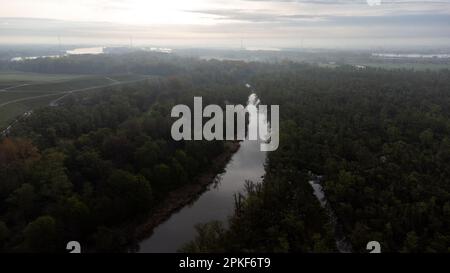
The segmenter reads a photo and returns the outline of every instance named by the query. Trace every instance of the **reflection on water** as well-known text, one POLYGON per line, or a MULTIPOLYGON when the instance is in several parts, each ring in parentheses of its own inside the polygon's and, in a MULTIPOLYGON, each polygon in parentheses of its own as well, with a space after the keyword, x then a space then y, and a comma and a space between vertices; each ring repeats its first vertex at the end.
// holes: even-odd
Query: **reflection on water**
POLYGON ((38 56, 31 56, 15 57, 10 60, 12 62, 19 62, 23 61, 40 59, 51 58, 59 58, 63 56, 74 55, 82 55, 86 54, 93 55, 104 54, 104 47, 90 47, 88 48, 77 48, 72 50, 68 50, 63 54, 58 55, 38 56))
POLYGON ((328 203, 322 185, 321 185, 323 177, 318 175, 314 175, 311 173, 313 179, 308 183, 312 186, 315 197, 317 198, 321 205, 326 211, 329 217, 330 224, 331 224, 334 230, 335 236, 336 246, 337 250, 341 253, 352 253, 352 247, 350 243, 343 233, 341 225, 338 223, 337 218, 335 214, 328 203))
POLYGON ((68 50, 65 52, 69 55, 78 55, 89 54, 93 55, 102 54, 104 53, 104 48, 102 47, 91 47, 89 48, 77 48, 72 50, 68 50))
POLYGON ((388 53, 372 53, 372 56, 376 57, 389 58, 422 58, 441 59, 446 59, 450 58, 450 54, 426 54, 412 53, 406 54, 388 53))
POLYGON ((57 55, 50 55, 48 56, 38 56, 22 57, 17 57, 11 58, 10 62, 19 62, 29 60, 34 60, 42 58, 58 58, 61 56, 57 55))
MULTIPOLYGON (((152 236, 140 243, 140 252, 147 253, 174 253, 185 244, 195 238, 196 234, 195 226, 200 223, 205 223, 216 220, 225 222, 229 216, 233 215, 234 207, 234 194, 243 191, 245 180, 251 180, 255 182, 260 182, 265 172, 264 167, 266 157, 266 153, 260 151, 260 142, 246 140, 241 143, 241 148, 235 153, 225 169, 225 172, 218 177, 218 183, 211 185, 207 191, 201 195, 198 200, 174 214, 165 222, 156 228, 152 236)), ((248 98, 250 103, 256 103, 257 100, 254 94, 248 98)), ((253 126, 257 119, 250 117, 249 122, 249 126, 253 126)), ((259 117, 265 119, 265 117, 259 117)))

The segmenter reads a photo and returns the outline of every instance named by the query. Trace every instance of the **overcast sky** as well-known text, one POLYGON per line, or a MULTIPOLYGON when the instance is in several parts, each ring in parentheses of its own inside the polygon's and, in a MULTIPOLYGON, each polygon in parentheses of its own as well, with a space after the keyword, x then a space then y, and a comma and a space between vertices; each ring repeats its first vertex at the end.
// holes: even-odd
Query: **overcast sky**
POLYGON ((332 47, 336 48, 359 47, 443 47, 450 44, 450 0, 423 1, 409 0, 376 0, 164 0, 160 1, 142 0, 0 0, 0 43, 57 43, 55 36, 60 36, 63 43, 102 43, 117 44, 128 43, 132 36, 135 44, 206 46, 239 47, 242 39, 247 47, 332 47))

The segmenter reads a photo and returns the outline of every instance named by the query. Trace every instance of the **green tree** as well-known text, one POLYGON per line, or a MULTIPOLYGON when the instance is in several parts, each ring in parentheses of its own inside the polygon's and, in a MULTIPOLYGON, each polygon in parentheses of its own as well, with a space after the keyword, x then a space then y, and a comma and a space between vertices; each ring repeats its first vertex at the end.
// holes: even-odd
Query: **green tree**
POLYGON ((115 170, 111 175, 108 180, 105 188, 105 192, 107 196, 114 200, 112 207, 109 208, 118 219, 128 219, 136 217, 136 215, 148 213, 149 210, 152 205, 152 190, 148 181, 142 175, 134 175, 128 172, 121 170, 115 170))
POLYGON ((3 250, 10 235, 10 231, 6 225, 3 221, 0 221, 0 252, 3 250))
POLYGON ((14 214, 14 218, 19 219, 23 218, 25 220, 32 215, 37 210, 36 206, 37 196, 33 185, 26 183, 14 191, 10 197, 7 200, 10 206, 10 212, 14 214))
POLYGON ((406 237, 404 243, 403 251, 406 252, 410 253, 412 252, 416 252, 418 248, 418 237, 415 231, 410 231, 412 232, 408 232, 406 237))
POLYGON ((50 216, 41 216, 32 222, 28 224, 24 231, 24 239, 25 250, 28 252, 54 252, 57 250, 58 240, 58 236, 56 226, 56 222, 54 218, 50 216))

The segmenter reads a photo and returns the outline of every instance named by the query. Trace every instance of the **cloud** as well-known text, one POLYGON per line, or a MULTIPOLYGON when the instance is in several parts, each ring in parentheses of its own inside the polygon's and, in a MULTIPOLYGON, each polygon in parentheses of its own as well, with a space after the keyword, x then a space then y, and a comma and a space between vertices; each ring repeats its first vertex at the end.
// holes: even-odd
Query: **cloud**
POLYGON ((306 14, 280 14, 275 12, 271 12, 267 10, 262 11, 260 10, 256 12, 253 10, 229 9, 230 10, 222 9, 215 9, 210 10, 200 10, 188 11, 191 12, 209 15, 214 16, 216 20, 239 22, 259 23, 262 22, 278 22, 299 21, 297 20, 306 21, 315 21, 323 19, 318 16, 306 14))
POLYGON ((381 0, 381 6, 369 6, 366 0, 200 0, 167 0, 163 1, 135 0, 99 0, 95 1, 81 0, 44 0, 40 1, 28 0, 16 0, 3 5, 0 12, 0 42, 17 40, 21 37, 46 37, 53 42, 56 35, 61 35, 64 41, 78 41, 82 38, 89 40, 116 41, 128 43, 130 35, 134 37, 136 42, 142 41, 159 42, 177 39, 184 43, 195 41, 223 41, 228 42, 242 39, 253 40, 256 46, 260 43, 277 45, 298 44, 300 39, 320 41, 313 45, 330 46, 344 41, 348 44, 359 44, 374 45, 374 38, 381 44, 393 39, 408 45, 413 43, 419 46, 424 43, 445 44, 450 36, 450 1, 381 0), (37 19, 42 16, 50 20, 37 19), (2 17, 21 17, 23 18, 1 18, 2 17))

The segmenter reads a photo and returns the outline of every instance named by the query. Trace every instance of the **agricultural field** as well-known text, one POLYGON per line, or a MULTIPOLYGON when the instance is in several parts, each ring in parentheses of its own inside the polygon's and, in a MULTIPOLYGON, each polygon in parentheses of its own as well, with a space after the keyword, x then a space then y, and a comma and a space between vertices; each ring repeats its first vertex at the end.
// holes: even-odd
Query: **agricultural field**
POLYGON ((0 71, 0 89, 2 89, 15 86, 15 85, 28 84, 46 83, 58 81, 63 81, 70 80, 82 77, 84 75, 75 75, 53 74, 48 74, 30 73, 15 71, 0 71))
POLYGON ((137 81, 147 78, 146 76, 136 75, 74 75, 28 73, 12 71, 7 72, 0 72, 0 129, 4 129, 18 117, 24 113, 36 108, 46 106, 59 99, 71 93, 85 91, 137 81))

